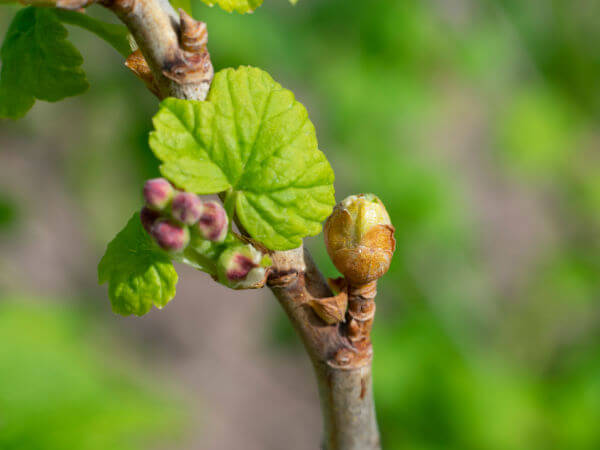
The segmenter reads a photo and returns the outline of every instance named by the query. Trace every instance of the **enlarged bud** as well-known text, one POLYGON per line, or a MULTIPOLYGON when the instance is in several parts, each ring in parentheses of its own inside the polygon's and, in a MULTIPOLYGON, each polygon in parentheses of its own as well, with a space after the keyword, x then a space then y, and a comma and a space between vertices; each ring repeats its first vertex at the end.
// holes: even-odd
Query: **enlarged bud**
POLYGON ((142 225, 146 232, 151 233, 152 228, 155 223, 160 217, 160 213, 147 207, 143 207, 140 213, 140 218, 142 225))
POLYGON ((234 289, 245 289, 259 287, 263 285, 266 273, 266 269, 261 263, 263 257, 262 253, 250 245, 239 245, 225 250, 219 258, 217 268, 219 281, 223 284, 234 289))
POLYGON ((193 225, 200 219, 203 209, 203 204, 200 198, 196 194, 185 192, 179 192, 174 195, 171 207, 171 213, 173 218, 187 225, 193 225))
POLYGON ((156 178, 146 181, 144 186, 143 193, 146 204, 149 208, 156 210, 163 210, 169 203, 173 197, 174 193, 174 189, 170 183, 164 178, 156 178))
POLYGON ((209 240, 217 242, 223 242, 228 233, 228 218, 225 210, 217 201, 207 201, 203 203, 202 213, 197 224, 197 228, 203 238, 209 240))
POLYGON ((160 247, 165 250, 171 252, 181 252, 188 245, 190 238, 189 229, 185 226, 181 226, 169 220, 164 219, 156 222, 152 228, 151 233, 154 238, 160 247))
POLYGON ((336 206, 327 221, 324 228, 324 234, 327 250, 334 264, 352 285, 361 285, 377 279, 387 272, 395 247, 394 230, 387 212, 379 198, 372 194, 361 194, 348 197, 336 206))

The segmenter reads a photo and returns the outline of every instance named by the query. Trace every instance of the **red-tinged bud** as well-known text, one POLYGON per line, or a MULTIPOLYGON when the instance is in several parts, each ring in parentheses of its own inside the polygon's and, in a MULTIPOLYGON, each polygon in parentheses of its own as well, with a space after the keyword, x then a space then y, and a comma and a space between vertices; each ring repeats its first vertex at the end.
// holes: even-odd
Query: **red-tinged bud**
POLYGON ((143 207, 140 213, 140 219, 144 229, 149 233, 151 233, 152 228, 155 223, 160 217, 160 213, 151 209, 147 207, 143 207))
POLYGON ((170 252, 182 252, 188 244, 190 239, 189 231, 186 226, 181 226, 171 221, 162 219, 156 222, 152 228, 151 233, 159 246, 163 249, 170 252))
POLYGON ((223 242, 228 233, 228 218, 225 210, 217 201, 205 201, 203 205, 202 213, 197 224, 197 228, 203 238, 209 240, 217 242, 223 242))
POLYGON ((226 249, 219 258, 218 265, 218 277, 220 282, 225 285, 234 289, 244 289, 261 287, 265 281, 266 267, 262 264, 263 258, 263 254, 251 245, 241 245, 226 249))
POLYGON ((195 194, 186 192, 179 192, 174 195, 171 207, 171 213, 173 218, 187 225, 193 225, 199 220, 203 211, 203 204, 201 199, 195 194))
POLYGON ((165 178, 157 178, 146 181, 144 186, 143 193, 146 204, 149 208, 156 210, 162 210, 167 207, 173 196, 175 191, 171 184, 165 178))

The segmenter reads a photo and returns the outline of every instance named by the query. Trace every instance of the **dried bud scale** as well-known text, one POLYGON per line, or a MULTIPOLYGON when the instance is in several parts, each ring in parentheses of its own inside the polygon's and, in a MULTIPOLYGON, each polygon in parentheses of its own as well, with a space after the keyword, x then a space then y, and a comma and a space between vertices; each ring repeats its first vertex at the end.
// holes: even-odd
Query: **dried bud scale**
POLYGON ((128 56, 124 64, 128 68, 141 80, 143 81, 146 86, 156 97, 161 98, 160 90, 150 68, 147 63, 143 55, 139 49, 137 49, 128 56))
POLYGON ((188 52, 197 53, 205 50, 208 42, 208 37, 206 25, 204 22, 197 21, 187 14, 183 9, 179 9, 180 19, 180 39, 182 48, 188 52))
POLYGON ((315 298, 310 300, 308 304, 319 317, 325 322, 330 325, 345 321, 345 316, 348 300, 347 292, 343 292, 335 296, 326 298, 315 298))

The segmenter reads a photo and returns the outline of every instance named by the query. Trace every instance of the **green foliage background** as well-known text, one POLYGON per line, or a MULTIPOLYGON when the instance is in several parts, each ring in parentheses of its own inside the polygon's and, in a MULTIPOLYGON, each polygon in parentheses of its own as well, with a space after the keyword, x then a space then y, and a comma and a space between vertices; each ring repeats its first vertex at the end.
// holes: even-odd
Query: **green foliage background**
MULTIPOLYGON (((293 8, 285 2, 270 0, 251 15, 240 16, 192 2, 193 14, 208 23, 210 52, 216 69, 248 63, 266 70, 304 103, 317 129, 318 142, 335 169, 337 198, 365 190, 377 193, 386 204, 397 230, 398 247, 390 273, 381 281, 375 337, 375 389, 384 448, 406 450, 497 450, 600 449, 600 283, 600 126, 600 30, 596 24, 600 8, 596 1, 536 0, 525 2, 501 0, 442 2, 413 0, 372 2, 341 0, 304 0, 293 8)), ((91 89, 85 96, 52 106, 61 121, 75 120, 69 102, 75 102, 85 118, 65 142, 68 151, 61 168, 82 208, 90 242, 102 247, 139 205, 138 191, 143 179, 156 175, 158 164, 146 144, 156 103, 121 65, 117 54, 106 48, 70 29, 79 40, 91 89)), ((42 121, 0 125, 0 130, 15 129, 56 140, 51 124, 60 121, 45 115, 42 121)), ((299 351, 281 315, 274 314, 270 344, 288 351, 299 351)), ((23 215, 10 198, 0 196, 1 222, 23 215)), ((335 275, 318 237, 309 241, 329 275, 335 275)), ((12 233, 14 229, 3 224, 0 232, 12 233)), ((0 18, 4 31, 8 19, 0 18)))

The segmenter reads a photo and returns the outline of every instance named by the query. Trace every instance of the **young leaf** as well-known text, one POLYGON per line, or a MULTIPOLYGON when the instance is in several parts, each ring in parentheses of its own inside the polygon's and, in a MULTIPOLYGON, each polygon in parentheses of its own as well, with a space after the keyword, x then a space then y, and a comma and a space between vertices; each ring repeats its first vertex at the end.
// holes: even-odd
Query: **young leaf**
POLYGON ((175 295, 175 288, 178 278, 177 274, 170 260, 169 255, 157 247, 143 228, 140 220, 139 213, 135 213, 123 230, 109 243, 106 251, 98 266, 98 277, 100 285, 108 281, 109 287, 109 296, 114 312, 124 315, 134 314, 138 316, 144 315, 151 309, 153 305, 160 309, 166 305, 175 295))
POLYGON ((20 118, 33 106, 35 98, 52 102, 83 93, 89 87, 84 73, 80 67, 83 61, 81 55, 66 39, 67 31, 51 9, 28 7, 18 11, 8 31, 0 52, 2 67, 0 78, 0 117, 20 118))
POLYGON ((162 161, 161 172, 176 185, 188 191, 203 194, 217 193, 231 188, 230 196, 235 196, 234 209, 242 225, 253 238, 274 250, 284 250, 299 246, 303 237, 318 234, 321 229, 321 223, 331 212, 334 203, 333 172, 324 154, 318 149, 315 130, 304 107, 294 99, 293 94, 279 85, 265 72, 255 68, 243 67, 236 70, 226 68, 215 76, 207 101, 203 102, 182 100, 171 98, 164 100, 154 120, 155 129, 150 136, 150 145, 157 157, 162 161))

